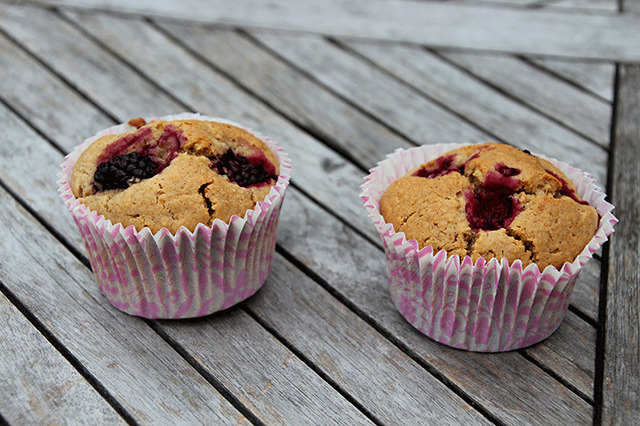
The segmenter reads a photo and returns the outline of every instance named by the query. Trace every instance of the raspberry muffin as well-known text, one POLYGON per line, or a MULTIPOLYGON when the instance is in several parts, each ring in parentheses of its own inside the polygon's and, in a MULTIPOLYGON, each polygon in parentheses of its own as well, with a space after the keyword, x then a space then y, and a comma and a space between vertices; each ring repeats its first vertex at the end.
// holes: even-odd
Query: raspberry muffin
POLYGON ((463 146, 451 144, 427 145, 407 150, 398 150, 379 163, 365 179, 361 196, 367 211, 382 239, 386 255, 390 294, 395 307, 410 324, 435 341, 460 349, 483 352, 500 352, 529 346, 550 336, 559 326, 567 310, 571 293, 581 269, 613 231, 616 220, 612 213, 613 208, 588 174, 556 160, 543 158, 505 145, 490 144, 463 146))
POLYGON ((192 231, 201 223, 209 226, 216 217, 227 223, 232 215, 243 216, 246 211, 253 208, 259 200, 263 200, 277 180, 279 166, 277 158, 263 142, 247 131, 231 125, 213 121, 195 120, 154 121, 147 124, 142 118, 130 121, 136 128, 122 134, 106 135, 93 142, 82 154, 75 165, 71 179, 71 191, 79 201, 112 221, 126 226, 133 225, 137 230, 148 226, 154 233, 165 227, 174 234, 181 225, 192 231))
POLYGON ((275 247, 279 213, 289 180, 291 166, 287 154, 271 140, 232 122, 188 113, 147 120, 138 119, 104 130, 77 147, 66 158, 59 176, 59 191, 79 229, 100 290, 113 306, 130 314, 150 318, 184 318, 201 316, 225 309, 250 297, 261 287, 270 271, 275 247))
POLYGON ((595 209, 577 195, 575 186, 560 170, 548 161, 504 144, 468 145, 449 152, 416 168, 391 184, 380 199, 380 212, 387 222, 393 224, 396 232, 404 232, 407 239, 417 239, 420 248, 431 245, 435 252, 445 249, 449 255, 470 256, 474 261, 482 256, 485 260, 507 258, 511 264, 520 258, 524 266, 535 263, 542 269, 549 265, 559 268, 566 262, 572 262, 593 236, 598 224, 598 215, 595 209))

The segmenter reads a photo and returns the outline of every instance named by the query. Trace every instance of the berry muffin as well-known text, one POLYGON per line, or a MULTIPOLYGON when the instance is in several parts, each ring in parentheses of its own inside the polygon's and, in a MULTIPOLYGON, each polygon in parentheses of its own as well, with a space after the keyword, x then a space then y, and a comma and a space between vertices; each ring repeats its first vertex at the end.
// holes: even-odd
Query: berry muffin
POLYGON ((420 247, 432 246, 435 252, 445 249, 449 255, 470 256, 475 261, 481 256, 487 260, 506 257, 511 264, 519 258, 525 266, 535 262, 542 270, 549 265, 559 268, 566 262, 572 262, 593 236, 598 224, 598 214, 594 208, 578 197, 575 186, 561 171, 548 161, 504 144, 468 145, 449 152, 416 168, 391 184, 380 199, 380 212, 387 222, 393 224, 396 232, 404 232, 407 239, 416 239, 420 247))
POLYGON ((192 231, 199 222, 209 226, 215 218, 228 222, 232 215, 242 216, 259 201, 264 199, 276 181, 279 171, 278 159, 263 142, 247 131, 231 125, 212 121, 196 120, 153 121, 148 124, 142 118, 130 121, 136 128, 122 134, 106 135, 93 142, 82 154, 75 165, 71 180, 72 193, 81 203, 103 215, 114 223, 121 223, 124 227, 132 225, 138 230, 148 226, 154 233, 165 227, 174 234, 181 225, 192 231))
POLYGON ((616 220, 612 213, 613 208, 589 175, 564 163, 498 144, 463 146, 451 144, 438 144, 393 152, 366 176, 361 195, 364 205, 384 244, 389 280, 390 295, 396 309, 411 325, 435 341, 460 349, 483 352, 500 352, 529 346, 550 336, 560 325, 568 308, 569 298, 581 269, 613 231, 616 220))
POLYGON ((287 154, 272 141, 227 120, 184 113, 150 120, 137 119, 103 130, 77 147, 65 158, 59 178, 59 191, 80 231, 99 289, 113 306, 130 314, 150 318, 185 318, 202 316, 231 307, 254 294, 263 284, 271 269, 275 247, 279 214, 289 180, 291 167, 287 154))

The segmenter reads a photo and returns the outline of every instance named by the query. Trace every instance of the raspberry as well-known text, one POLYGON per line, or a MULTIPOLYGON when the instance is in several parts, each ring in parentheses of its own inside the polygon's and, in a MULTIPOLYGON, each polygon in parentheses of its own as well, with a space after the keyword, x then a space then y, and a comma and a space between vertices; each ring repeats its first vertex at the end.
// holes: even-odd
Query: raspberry
POLYGON ((432 168, 428 169, 420 169, 415 172, 414 176, 418 177, 429 178, 430 179, 446 175, 453 172, 457 172, 462 174, 464 170, 464 164, 461 166, 455 166, 454 162, 457 155, 454 154, 446 156, 442 156, 436 159, 436 166, 432 168))
POLYGON ((522 182, 514 177, 520 174, 521 170, 507 166, 503 163, 497 163, 494 171, 490 171, 486 174, 485 179, 475 191, 467 191, 465 195, 466 203, 465 210, 468 222, 473 230, 496 230, 502 228, 506 228, 523 209, 518 200, 513 197, 522 182))
POLYGON ((234 182, 240 186, 247 187, 258 184, 263 183, 277 177, 266 171, 263 165, 253 164, 245 157, 236 155, 230 148, 223 155, 212 160, 211 166, 218 174, 227 176, 231 182, 234 182))
POLYGON ((99 164, 94 175, 94 184, 97 191, 102 191, 112 189, 125 189, 131 185, 147 178, 154 176, 158 171, 158 167, 149 156, 133 152, 135 153, 131 153, 118 155, 110 159, 99 164))

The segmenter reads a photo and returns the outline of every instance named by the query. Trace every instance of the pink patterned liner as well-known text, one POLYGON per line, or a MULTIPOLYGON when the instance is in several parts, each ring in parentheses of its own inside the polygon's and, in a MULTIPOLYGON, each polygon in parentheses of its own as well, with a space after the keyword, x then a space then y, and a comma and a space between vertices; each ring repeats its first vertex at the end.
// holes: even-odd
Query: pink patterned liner
POLYGON ((199 114, 183 113, 146 120, 163 120, 194 119, 221 122, 244 128, 265 142, 279 159, 280 175, 268 195, 242 217, 232 216, 228 224, 216 218, 210 227, 200 223, 193 232, 182 226, 174 236, 166 227, 154 234, 146 227, 138 231, 132 226, 124 227, 118 223, 114 224, 79 202, 73 195, 70 188, 70 180, 74 165, 83 150, 102 135, 120 133, 133 129, 129 124, 122 124, 103 130, 77 147, 66 157, 58 176, 59 192, 73 217, 82 236, 100 290, 113 306, 127 313, 148 318, 185 318, 202 316, 231 307, 253 295, 262 285, 271 269, 276 240, 279 213, 290 177, 291 165, 289 157, 275 142, 244 127, 224 119, 207 117, 199 114))
POLYGON ((406 150, 398 149, 375 167, 365 179, 361 196, 367 211, 382 239, 386 253, 391 298, 396 308, 408 322, 424 334, 439 342, 456 348, 481 352, 500 352, 526 347, 547 338, 558 328, 567 311, 569 299, 580 270, 609 237, 617 220, 612 213, 614 206, 605 201, 605 196, 590 175, 559 161, 542 156, 562 170, 576 185, 580 197, 595 207, 601 218, 595 236, 572 263, 565 263, 561 269, 549 266, 542 271, 534 263, 523 269, 520 259, 509 265, 507 259, 485 261, 482 257, 474 264, 470 257, 448 256, 445 250, 435 253, 430 245, 419 251, 417 240, 407 240, 403 232, 395 232, 392 224, 386 223, 379 212, 379 202, 383 193, 392 182, 414 168, 426 162, 462 145, 456 144, 424 145, 406 150))

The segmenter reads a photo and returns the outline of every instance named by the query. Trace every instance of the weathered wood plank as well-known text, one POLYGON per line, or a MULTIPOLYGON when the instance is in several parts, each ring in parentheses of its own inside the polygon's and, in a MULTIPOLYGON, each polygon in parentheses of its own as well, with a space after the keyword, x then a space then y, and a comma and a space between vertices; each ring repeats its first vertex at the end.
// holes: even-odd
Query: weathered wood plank
POLYGON ((404 424, 491 424, 458 396, 380 334, 316 283, 280 256, 276 256, 276 261, 267 285, 256 296, 247 302, 247 307, 300 351, 334 381, 342 389, 362 404, 364 408, 383 424, 398 422, 400 412, 404 424))
POLYGON ((613 102, 613 88, 615 69, 614 63, 598 62, 587 62, 575 60, 563 60, 559 59, 538 57, 539 58, 527 58, 531 62, 548 70, 570 81, 580 87, 610 102, 613 102))
POLYGON ((356 50, 411 84, 419 90, 457 111, 504 141, 520 147, 525 147, 536 153, 541 153, 569 163, 593 174, 602 187, 606 181, 607 155, 606 151, 545 117, 540 115, 479 82, 437 57, 419 49, 405 46, 396 46, 382 47, 369 44, 350 43, 356 50))
POLYGON ((105 9, 146 15, 195 20, 228 25, 312 32, 341 37, 350 37, 418 43, 436 47, 449 47, 506 52, 630 61, 640 61, 640 40, 633 35, 640 24, 640 17, 631 14, 623 16, 579 13, 569 11, 558 13, 552 10, 532 10, 508 7, 406 1, 380 2, 374 9, 366 2, 351 2, 347 0, 326 0, 322 2, 298 2, 287 0, 275 0, 265 3, 258 0, 230 1, 218 1, 215 8, 203 8, 197 0, 158 3, 151 0, 128 1, 62 0, 38 0, 43 4, 105 9))
POLYGON ((611 104, 590 95, 512 56, 498 55, 462 54, 464 53, 441 51, 444 57, 479 77, 493 86, 498 88, 567 127, 574 130, 604 147, 608 147, 610 136, 611 104))
POLYGON ((0 226, 13 230, 0 239, 0 250, 3 254, 0 280, 43 325, 83 366, 136 421, 146 423, 206 422, 237 423, 244 417, 182 358, 140 319, 123 314, 111 306, 99 292, 90 271, 57 241, 0 187, 0 226))
POLYGON ((16 111, 24 117, 28 117, 29 121, 43 134, 50 135, 54 141, 63 146, 72 146, 95 132, 96 127, 106 127, 112 124, 111 120, 95 107, 88 103, 81 100, 82 96, 58 78, 49 72, 43 71, 43 67, 33 58, 4 36, 0 34, 0 54, 5 59, 2 63, 2 77, 0 81, 0 93, 5 102, 11 103, 16 111), (62 133, 68 137, 63 141, 55 129, 65 129, 62 133), (43 97, 47 99, 46 105, 42 101, 43 97), (51 111, 56 111, 60 114, 52 114, 51 111))
MULTIPOLYGON (((159 21, 158 25, 205 58, 231 78, 237 81, 306 130, 319 137, 339 152, 344 154, 365 170, 375 164, 388 153, 399 147, 408 148, 414 145, 368 115, 350 102, 327 90, 308 76, 262 49, 246 37, 233 30, 212 29, 201 25, 188 25, 159 21)), ((436 126, 430 136, 434 140, 446 137, 452 131, 450 126, 436 126)), ((465 137, 474 138, 472 132, 465 137)), ((90 17, 92 22, 98 17, 90 17)))
POLYGON ((605 327, 604 376, 602 406, 602 421, 606 424, 639 424, 640 418, 640 210, 640 66, 620 65, 616 101, 616 118, 614 124, 614 145, 612 171, 612 202, 616 207, 616 214, 619 220, 616 231, 610 242, 605 327))
POLYGON ((571 298, 571 304, 595 322, 599 320, 599 296, 602 267, 599 259, 593 258, 582 270, 580 274, 579 280, 576 284, 571 298))
MULTIPOLYGON (((212 316, 200 321, 186 322, 163 322, 160 328, 201 364, 202 368, 214 376, 260 420, 267 423, 278 422, 289 424, 299 421, 310 424, 339 412, 343 420, 353 424, 368 424, 366 417, 293 354, 278 342, 245 313, 239 311, 232 314, 231 319, 224 316, 212 316), (299 393, 300 388, 315 389, 322 395, 322 399, 299 393), (252 344, 247 348, 248 340, 252 344)), ((55 179, 46 177, 57 172, 63 156, 35 134, 21 122, 13 117, 0 106, 0 117, 5 124, 5 132, 24 142, 18 148, 0 145, 0 179, 23 199, 53 227, 73 244, 77 250, 84 252, 84 248, 69 214, 60 200, 45 202, 50 195, 57 197, 55 179)))
MULTIPOLYGON (((126 424, 124 420, 45 338, 9 301, 4 294, 0 293, 0 369, 1 383, 0 414, 5 421, 12 424, 60 424, 72 420, 79 423, 126 424)), ((0 260, 0 271, 5 268, 0 260)))
POLYGON ((594 395, 595 362, 596 356, 596 332, 595 328, 578 318, 574 313, 568 312, 560 328, 543 344, 535 345, 525 350, 526 353, 542 365, 558 374, 561 379, 566 381, 584 395, 592 400, 594 395))
MULTIPOLYGON (((318 206, 304 201, 297 192, 293 191, 287 197, 287 208, 283 209, 278 240, 280 245, 319 275, 333 289, 386 333, 392 336, 424 362, 444 375, 447 379, 500 421, 516 424, 552 424, 563 422, 584 424, 590 421, 592 407, 543 371, 516 352, 497 354, 479 354, 452 349, 432 341, 412 328, 397 312, 389 298, 384 253, 376 246, 359 238, 356 232, 323 212, 318 206), (546 410, 538 410, 543 405, 546 410)), ((582 360, 589 355, 555 356, 562 367, 557 365, 549 366, 560 375, 574 369, 572 357, 582 360)), ((539 345, 549 346, 550 351, 561 354, 585 348, 564 345, 562 339, 546 340, 539 345)), ((592 340, 590 352, 596 346, 592 340)))
MULTIPOLYGON (((99 26, 100 20, 95 20, 85 28, 101 35, 101 39, 126 59, 143 69, 159 85, 179 95, 181 103, 188 104, 190 109, 214 116, 218 115, 244 124, 278 141, 288 152, 296 169, 306 171, 294 175, 293 181, 301 186, 338 215, 357 223, 374 239, 378 237, 363 209, 358 202, 363 171, 349 162, 249 95, 237 86, 172 43, 163 35, 141 21, 135 21, 135 26, 128 21, 118 24, 117 20, 109 20, 104 19, 99 26), (162 48, 151 49, 147 46, 162 46, 162 48), (164 68, 156 64, 171 64, 164 68), (183 69, 190 69, 188 74, 183 69)), ((48 54, 47 34, 56 31, 58 42, 65 37, 74 38, 73 43, 90 43, 77 31, 65 32, 66 26, 61 26, 55 14, 44 11, 31 11, 13 19, 29 27, 31 32, 40 34, 30 47, 45 57, 47 62, 55 63, 61 58, 48 54)), ((122 122, 139 115, 135 103, 122 102, 117 107, 117 115, 122 122)), ((72 72, 69 76, 79 88, 96 84, 88 74, 72 72)), ((112 90, 114 84, 107 84, 93 90, 106 92, 112 90)), ((12 35, 19 35, 21 31, 11 24, 12 35)), ((77 22, 89 22, 88 17, 84 17, 77 22)), ((5 21, 0 17, 0 27, 5 26, 5 21)))
MULTIPOLYGON (((331 424, 368 425, 373 423, 317 374, 297 356, 278 341, 247 314, 244 308, 238 307, 208 317, 184 321, 158 321, 160 329, 201 365, 204 370, 211 374, 260 420, 266 424, 331 424)), ((269 278, 265 285, 270 287, 276 278, 269 278)))
MULTIPOLYGON (((126 104, 138 111, 138 116, 169 114, 184 110, 184 107, 174 101, 164 92, 107 52, 91 43, 68 23, 57 18, 57 14, 37 8, 5 5, 0 16, 0 23, 4 29, 34 54, 57 59, 48 63, 55 71, 64 77, 82 75, 89 83, 76 88, 80 93, 91 98, 100 97, 102 109, 114 117, 121 108, 120 105, 126 104), (52 27, 48 27, 48 20, 52 20, 52 27)), ((92 122, 93 116, 88 117, 71 115, 76 120, 86 120, 94 126, 105 122, 104 117, 92 122)), ((95 131, 95 127, 75 141, 69 141, 73 147, 95 131)), ((55 98, 55 92, 49 92, 50 97, 55 98)), ((155 64, 159 67, 167 64, 155 64)))

